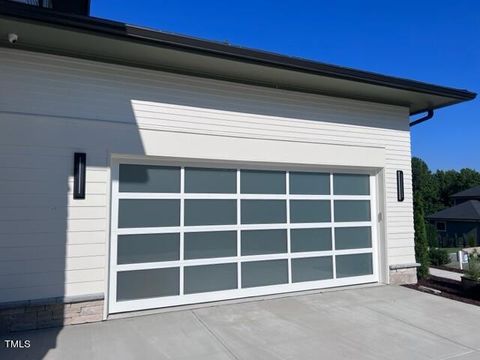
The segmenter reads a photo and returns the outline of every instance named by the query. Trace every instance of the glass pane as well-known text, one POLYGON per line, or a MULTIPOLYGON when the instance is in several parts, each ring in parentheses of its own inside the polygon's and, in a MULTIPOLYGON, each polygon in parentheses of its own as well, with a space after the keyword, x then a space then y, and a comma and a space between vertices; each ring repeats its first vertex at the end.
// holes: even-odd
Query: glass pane
POLYGON ((236 170, 226 169, 216 169, 194 168, 185 168, 185 193, 236 193, 236 170))
POLYGON ((236 200, 185 200, 185 226, 206 225, 220 225, 237 224, 237 209, 236 200))
POLYGON ((372 256, 369 252, 364 254, 340 255, 336 256, 336 272, 337 278, 357 276, 373 274, 372 256))
POLYGON ((237 235, 236 231, 221 231, 217 232, 204 232, 184 233, 184 255, 185 259, 209 258, 237 256, 237 235))
POLYGON ((117 301, 140 299, 179 295, 179 267, 174 268, 170 268, 143 270, 117 272, 117 301))
POLYGON ((270 171, 248 170, 241 170, 241 193, 248 194, 286 194, 286 172, 270 171))
POLYGON ((166 200, 146 199, 119 199, 119 211, 118 224, 119 228, 157 227, 168 226, 179 226, 180 222, 180 200, 170 199, 166 200))
POLYGON ((237 288, 237 263, 230 263, 228 264, 221 264, 198 266, 187 266, 184 270, 184 291, 186 294, 233 289, 237 288))
POLYGON ((291 251, 294 252, 322 251, 327 251, 332 249, 331 232, 331 228, 322 228, 320 229, 291 229, 291 251))
POLYGON ((241 200, 241 220, 242 224, 255 224, 278 223, 286 223, 286 201, 282 200, 241 200))
POLYGON ((179 233, 171 233, 166 234, 148 234, 126 235, 118 235, 117 264, 125 264, 151 262, 164 261, 170 261, 179 260, 179 233))
POLYGON ((371 248, 371 227, 354 227, 350 228, 335 228, 335 248, 340 250, 344 249, 365 248, 371 248))
POLYGON ((272 254, 275 253, 283 253, 287 252, 287 230, 275 229, 277 230, 265 230, 243 231, 241 233, 241 249, 242 255, 272 254))
POLYGON ((331 218, 330 213, 330 201, 326 200, 290 200, 290 221, 293 223, 300 223, 323 222, 329 222, 331 218))
POLYGON ((334 195, 370 195, 369 175, 357 174, 334 174, 333 178, 334 186, 334 195))
POLYGON ((280 284, 288 283, 288 260, 281 260, 260 261, 248 262, 244 262, 241 264, 242 278, 242 288, 280 284))
POLYGON ((119 168, 119 192, 156 192, 173 193, 180 192, 180 168, 178 167, 157 166, 145 165, 121 164, 119 168))
POLYGON ((334 203, 334 207, 335 221, 338 222, 367 221, 370 221, 370 200, 335 200, 334 203))
POLYGON ((333 279, 333 264, 332 257, 330 256, 328 257, 318 257, 304 258, 292 259, 292 282, 312 281, 328 279, 333 279))
POLYGON ((290 188, 290 194, 303 194, 326 195, 330 195, 330 178, 329 174, 318 173, 300 172, 290 172, 290 180, 289 184, 290 188))

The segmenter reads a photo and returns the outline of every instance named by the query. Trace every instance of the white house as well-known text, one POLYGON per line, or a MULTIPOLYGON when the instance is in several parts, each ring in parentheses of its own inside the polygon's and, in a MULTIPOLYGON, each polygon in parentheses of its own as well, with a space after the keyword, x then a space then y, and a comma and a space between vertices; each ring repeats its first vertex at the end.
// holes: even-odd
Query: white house
POLYGON ((156 31, 87 16, 88 1, 77 1, 78 9, 46 9, 14 2, 0 1, 0 320, 4 331, 101 320, 114 313, 365 283, 394 284, 416 282, 410 157, 410 116, 473 99, 475 93, 156 31))

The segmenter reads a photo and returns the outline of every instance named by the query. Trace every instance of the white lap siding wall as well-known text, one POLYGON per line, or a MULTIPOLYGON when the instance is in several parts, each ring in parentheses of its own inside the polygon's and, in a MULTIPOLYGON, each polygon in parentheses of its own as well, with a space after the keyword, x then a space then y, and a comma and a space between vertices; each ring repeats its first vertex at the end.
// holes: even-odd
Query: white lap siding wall
MULTIPOLYGON (((379 238, 386 246, 387 261, 383 266, 413 263, 414 258, 409 118, 407 108, 297 92, 292 92, 70 58, 9 49, 0 49, 0 200, 0 302, 63 296, 74 296, 105 293, 106 284, 109 214, 110 159, 112 153, 160 156, 172 154, 169 144, 193 146, 190 142, 201 134, 220 146, 222 141, 239 142, 255 139, 274 140, 277 148, 301 145, 323 146, 334 154, 339 145, 344 148, 356 146, 367 158, 370 150, 381 150, 384 155, 385 209, 384 215, 386 238, 379 238), (77 151, 87 153, 86 200, 72 200, 72 177, 73 155, 77 151), (405 202, 397 202, 396 170, 403 170, 405 175, 405 202)), ((369 159, 350 159, 351 165, 363 166, 369 159)), ((225 157, 225 149, 219 148, 211 151, 225 157)), ((326 164, 336 164, 333 155, 326 164)), ((259 153, 259 159, 269 155, 259 153)))

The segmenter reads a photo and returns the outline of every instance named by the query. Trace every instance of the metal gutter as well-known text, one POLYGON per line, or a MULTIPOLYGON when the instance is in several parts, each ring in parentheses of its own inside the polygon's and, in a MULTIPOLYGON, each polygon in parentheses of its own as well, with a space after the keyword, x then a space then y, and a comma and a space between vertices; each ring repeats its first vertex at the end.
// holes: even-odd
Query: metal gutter
POLYGON ((412 127, 428 120, 432 118, 433 118, 434 114, 434 110, 428 110, 427 115, 411 122, 410 122, 409 126, 412 127))

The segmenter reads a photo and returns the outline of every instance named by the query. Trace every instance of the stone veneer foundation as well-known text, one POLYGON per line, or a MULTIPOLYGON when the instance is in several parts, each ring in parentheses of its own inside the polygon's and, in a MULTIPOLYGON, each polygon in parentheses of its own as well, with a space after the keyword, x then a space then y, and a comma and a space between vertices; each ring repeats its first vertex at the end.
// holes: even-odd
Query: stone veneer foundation
POLYGON ((68 325, 102 321, 103 317, 104 302, 103 297, 93 297, 90 299, 71 299, 71 300, 60 298, 49 299, 38 301, 34 301, 0 304, 0 334, 19 331, 58 327, 68 325))
POLYGON ((396 268, 390 269, 390 284, 395 285, 409 284, 413 284, 417 283, 417 275, 416 266, 414 267, 396 268))

